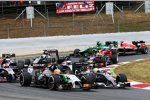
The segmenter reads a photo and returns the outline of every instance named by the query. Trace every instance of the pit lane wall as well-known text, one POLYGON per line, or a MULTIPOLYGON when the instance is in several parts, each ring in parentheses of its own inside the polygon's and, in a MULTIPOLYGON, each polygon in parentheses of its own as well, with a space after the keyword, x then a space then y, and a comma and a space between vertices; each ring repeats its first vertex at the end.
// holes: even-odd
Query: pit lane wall
POLYGON ((62 36, 58 36, 40 37, 23 38, 5 39, 0 39, 0 55, 3 53, 14 53, 17 55, 24 55, 40 53, 45 49, 57 49, 62 52, 67 51, 71 51, 75 49, 76 48, 83 48, 95 45, 97 41, 105 42, 106 41, 127 41, 127 42, 143 40, 149 43, 150 43, 150 31, 144 31, 142 32, 132 32, 114 33, 97 34, 79 35, 62 36))

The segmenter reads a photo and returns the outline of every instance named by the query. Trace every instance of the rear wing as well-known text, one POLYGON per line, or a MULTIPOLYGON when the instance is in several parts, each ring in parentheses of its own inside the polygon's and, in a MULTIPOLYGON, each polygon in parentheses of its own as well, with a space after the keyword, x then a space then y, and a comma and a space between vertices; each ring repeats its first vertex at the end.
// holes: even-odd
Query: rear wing
POLYGON ((57 58, 59 58, 58 50, 56 49, 46 49, 48 50, 43 50, 43 52, 47 52, 49 55, 52 54, 56 54, 57 58))
POLYGON ((139 44, 141 44, 145 45, 145 41, 132 41, 132 44, 138 47, 139 47, 139 44))
POLYGON ((73 67, 76 68, 78 68, 89 65, 89 63, 87 62, 75 62, 74 64, 73 62, 73 67))
POLYGON ((48 49, 46 50, 42 50, 45 52, 50 52, 48 53, 53 52, 58 52, 58 50, 56 49, 48 49))
POLYGON ((17 56, 13 53, 8 53, 10 54, 2 54, 2 58, 11 58, 17 56))
POLYGON ((118 42, 116 41, 107 41, 106 40, 105 45, 109 45, 113 44, 113 46, 118 46, 118 42))

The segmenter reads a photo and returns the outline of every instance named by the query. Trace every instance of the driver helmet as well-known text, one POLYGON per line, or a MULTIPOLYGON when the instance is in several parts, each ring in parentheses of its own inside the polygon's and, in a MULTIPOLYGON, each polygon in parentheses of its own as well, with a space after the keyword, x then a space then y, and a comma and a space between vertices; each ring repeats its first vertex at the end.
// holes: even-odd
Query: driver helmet
POLYGON ((8 57, 6 60, 6 63, 10 63, 11 61, 8 57))
POLYGON ((61 71, 59 69, 55 69, 53 73, 59 75, 61 71))
POLYGON ((67 56, 66 55, 65 60, 70 60, 70 58, 71 57, 67 56))
POLYGON ((98 46, 102 44, 98 41, 97 44, 98 46))
POLYGON ((46 49, 45 51, 44 49, 43 54, 48 55, 48 51, 46 49))
POLYGON ((93 68, 93 72, 96 73, 100 72, 99 68, 93 68))
POLYGON ((97 55, 102 55, 102 50, 98 50, 97 55))

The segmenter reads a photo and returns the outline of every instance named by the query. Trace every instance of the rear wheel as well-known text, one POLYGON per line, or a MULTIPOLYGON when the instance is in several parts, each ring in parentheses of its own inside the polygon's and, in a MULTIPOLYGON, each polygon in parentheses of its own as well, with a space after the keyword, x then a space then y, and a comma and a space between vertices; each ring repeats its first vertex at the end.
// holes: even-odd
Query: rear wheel
POLYGON ((74 52, 74 56, 77 56, 75 57, 79 56, 80 50, 81 49, 75 49, 74 52))
POLYGON ((61 80, 60 81, 60 76, 58 75, 51 75, 49 78, 48 82, 48 86, 50 90, 58 90, 61 80))
POLYGON ((101 67, 106 67, 107 65, 106 55, 105 57, 104 55, 101 59, 101 61, 104 65, 101 67))
POLYGON ((113 54, 112 56, 112 60, 113 64, 117 64, 118 62, 118 54, 113 54))
POLYGON ((25 65, 28 65, 28 67, 31 63, 30 59, 25 59, 25 65))
POLYGON ((118 62, 118 52, 115 48, 113 51, 112 49, 112 62, 113 64, 117 64, 118 62))
POLYGON ((20 79, 19 79, 21 86, 30 86, 32 80, 32 76, 27 72, 22 72, 20 75, 20 79))
POLYGON ((144 46, 146 47, 142 47, 141 50, 142 54, 148 54, 149 50, 148 47, 144 46))
POLYGON ((18 69, 23 69, 24 67, 24 61, 18 61, 17 66, 18 69))

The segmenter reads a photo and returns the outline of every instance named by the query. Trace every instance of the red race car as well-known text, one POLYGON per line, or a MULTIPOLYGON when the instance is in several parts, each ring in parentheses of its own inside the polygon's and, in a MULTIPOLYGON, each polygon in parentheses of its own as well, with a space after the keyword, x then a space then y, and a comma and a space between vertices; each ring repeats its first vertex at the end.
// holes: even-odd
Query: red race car
POLYGON ((149 50, 147 46, 145 45, 145 41, 132 41, 132 43, 129 43, 122 41, 120 45, 120 47, 118 47, 119 54, 123 54, 126 55, 124 54, 134 53, 139 54, 140 53, 144 54, 148 54, 149 50))

